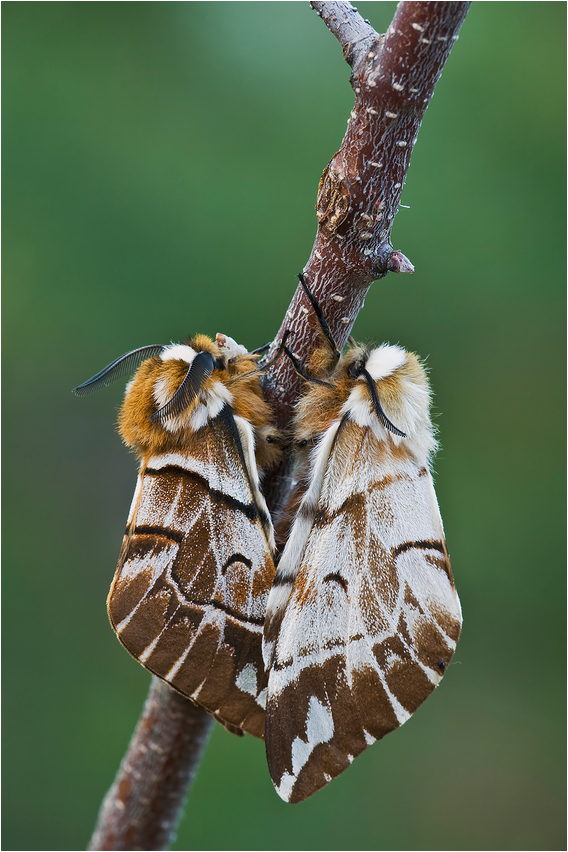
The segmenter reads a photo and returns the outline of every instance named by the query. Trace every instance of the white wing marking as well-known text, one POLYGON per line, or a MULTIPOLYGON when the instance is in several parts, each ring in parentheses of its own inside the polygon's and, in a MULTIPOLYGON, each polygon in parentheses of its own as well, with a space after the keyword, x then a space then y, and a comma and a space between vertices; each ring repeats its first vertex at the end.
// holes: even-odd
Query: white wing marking
POLYGON ((330 708, 323 705, 316 697, 312 696, 309 702, 305 734, 306 740, 296 737, 292 744, 291 750, 292 756, 292 774, 286 773, 283 777, 280 785, 277 789, 279 794, 283 799, 287 800, 301 770, 306 764, 315 747, 319 744, 328 742, 332 739, 334 732, 333 716, 330 708))
POLYGON ((252 664, 246 664, 237 677, 235 683, 240 690, 248 693, 254 696, 257 694, 257 672, 256 667, 252 664))
POLYGON ((234 420, 240 437, 246 464, 250 478, 250 483, 256 505, 266 520, 268 528, 268 541, 271 551, 274 552, 275 548, 274 532, 269 511, 264 497, 260 489, 260 480, 257 467, 255 453, 255 443, 254 432, 249 422, 243 418, 235 415, 234 420))

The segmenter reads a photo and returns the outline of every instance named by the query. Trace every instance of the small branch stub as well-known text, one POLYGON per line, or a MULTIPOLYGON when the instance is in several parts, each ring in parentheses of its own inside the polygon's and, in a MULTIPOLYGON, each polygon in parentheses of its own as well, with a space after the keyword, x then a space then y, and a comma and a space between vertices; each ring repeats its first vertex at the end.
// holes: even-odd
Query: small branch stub
POLYGON ((313 0, 310 5, 322 19, 330 30, 336 37, 342 48, 343 55, 348 64, 352 65, 356 55, 369 50, 377 38, 377 33, 369 23, 361 17, 356 8, 348 2, 317 2, 313 0))
POLYGON ((407 257, 399 251, 394 251, 391 255, 388 264, 388 271, 396 273, 414 273, 414 267, 407 257))

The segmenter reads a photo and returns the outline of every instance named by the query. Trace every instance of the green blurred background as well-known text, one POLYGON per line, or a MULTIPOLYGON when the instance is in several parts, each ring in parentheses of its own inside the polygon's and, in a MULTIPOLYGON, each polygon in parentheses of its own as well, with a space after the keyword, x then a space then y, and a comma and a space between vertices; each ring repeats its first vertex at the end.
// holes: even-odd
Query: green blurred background
MULTIPOLYGON (((70 390, 127 349, 180 338, 195 332, 227 332, 251 348, 266 343, 277 329, 313 243, 317 181, 341 140, 353 99, 339 45, 305 2, 9 2, 3 4, 4 183, 4 850, 72 850, 84 848, 144 701, 150 678, 119 646, 107 622, 105 604, 135 481, 135 461, 120 444, 114 425, 121 387, 79 400, 70 390)), ((191 794, 174 848, 210 850, 564 850, 565 562, 564 553, 565 3, 473 3, 422 125, 392 238, 417 266, 414 276, 390 276, 373 286, 354 331, 358 338, 401 343, 429 359, 443 448, 437 460, 437 489, 464 614, 464 633, 443 684, 404 728, 367 750, 344 775, 301 806, 284 805, 272 790, 261 741, 236 739, 217 726, 191 794)), ((362 2, 358 9, 382 32, 392 19, 394 2, 362 2)))

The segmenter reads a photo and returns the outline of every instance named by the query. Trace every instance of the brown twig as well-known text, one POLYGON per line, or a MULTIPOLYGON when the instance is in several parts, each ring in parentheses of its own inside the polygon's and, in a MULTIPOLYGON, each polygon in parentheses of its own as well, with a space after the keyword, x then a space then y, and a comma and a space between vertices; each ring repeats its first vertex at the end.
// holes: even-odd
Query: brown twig
MULTIPOLYGON (((318 230, 312 252, 304 271, 310 287, 320 305, 339 348, 345 344, 371 283, 389 272, 413 272, 413 266, 401 252, 394 251, 390 241, 391 228, 398 208, 411 154, 423 116, 470 4, 466 2, 401 2, 385 36, 378 34, 358 15, 349 2, 315 2, 310 3, 337 38, 352 69, 351 81, 355 94, 355 102, 341 147, 331 160, 322 176, 317 201, 318 230)), ((316 343, 318 328, 312 311, 304 312, 309 306, 302 289, 298 288, 275 341, 277 347, 285 330, 291 329, 290 345, 301 360, 306 360, 316 343)), ((300 391, 301 381, 288 359, 281 359, 272 373, 266 389, 282 426, 289 421, 291 405, 300 391)))
POLYGON ((187 788, 192 780, 214 723, 213 717, 200 707, 180 695, 159 679, 153 678, 143 711, 115 780, 102 803, 96 828, 88 848, 92 850, 160 850, 169 848, 171 837, 178 823, 187 788))
MULTIPOLYGON (((312 6, 337 38, 351 67, 355 103, 340 150, 333 156, 321 179, 317 202, 318 229, 312 252, 304 271, 339 347, 345 343, 372 281, 389 272, 413 272, 412 263, 400 252, 392 250, 390 235, 417 133, 437 81, 469 7, 469 2, 401 2, 386 35, 378 35, 348 2, 313 2, 312 6)), ((177 824, 186 790, 200 759, 212 722, 210 716, 161 682, 154 680, 141 718, 116 779, 104 801, 90 849, 140 850, 165 849, 177 824)), ((298 287, 275 341, 273 352, 287 328, 293 333, 289 343, 300 360, 306 362, 317 341, 318 328, 303 291, 298 287)), ((280 358, 267 379, 265 389, 282 427, 288 424, 302 383, 287 358, 280 358)))

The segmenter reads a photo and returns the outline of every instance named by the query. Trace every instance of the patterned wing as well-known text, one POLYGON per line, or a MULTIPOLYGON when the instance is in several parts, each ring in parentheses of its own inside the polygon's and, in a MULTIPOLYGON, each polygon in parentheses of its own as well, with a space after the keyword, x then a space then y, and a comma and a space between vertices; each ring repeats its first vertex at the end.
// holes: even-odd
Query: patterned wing
POLYGON ((266 743, 269 768, 279 796, 292 803, 305 799, 338 775, 370 744, 403 723, 438 684, 452 656, 460 630, 461 613, 446 550, 439 511, 429 470, 410 455, 379 442, 371 430, 344 419, 335 437, 327 463, 318 502, 293 588, 279 627, 268 687, 266 743))
POLYGON ((264 706, 266 694, 261 649, 262 630, 267 597, 274 575, 274 566, 267 538, 270 522, 258 500, 244 460, 248 449, 228 407, 184 443, 183 450, 150 457, 143 462, 117 569, 108 600, 109 617, 120 641, 137 660, 184 695, 196 701, 230 728, 237 727, 258 737, 264 737, 264 706))

